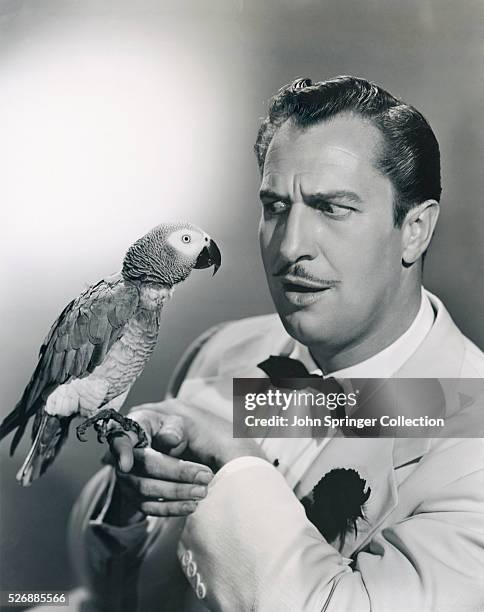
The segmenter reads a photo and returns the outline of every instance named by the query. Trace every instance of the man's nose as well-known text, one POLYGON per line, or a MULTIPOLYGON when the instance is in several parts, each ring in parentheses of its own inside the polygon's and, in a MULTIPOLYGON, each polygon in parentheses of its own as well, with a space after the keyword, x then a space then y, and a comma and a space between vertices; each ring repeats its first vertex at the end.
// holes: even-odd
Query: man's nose
POLYGON ((302 259, 311 259, 313 256, 315 226, 311 213, 311 209, 303 203, 298 202, 293 204, 286 218, 284 226, 281 229, 282 235, 279 250, 280 257, 286 263, 292 263, 302 259))

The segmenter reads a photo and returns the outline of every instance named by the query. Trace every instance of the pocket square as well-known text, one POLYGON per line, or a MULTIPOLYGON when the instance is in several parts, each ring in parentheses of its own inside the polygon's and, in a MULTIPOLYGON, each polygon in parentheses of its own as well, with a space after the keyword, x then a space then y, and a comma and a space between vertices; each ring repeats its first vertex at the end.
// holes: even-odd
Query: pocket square
POLYGON ((332 470, 322 477, 310 494, 301 500, 309 520, 313 523, 328 542, 334 542, 339 536, 341 543, 347 534, 353 532, 357 535, 357 521, 364 518, 364 506, 371 494, 371 487, 366 488, 367 482, 353 469, 336 468, 332 470))

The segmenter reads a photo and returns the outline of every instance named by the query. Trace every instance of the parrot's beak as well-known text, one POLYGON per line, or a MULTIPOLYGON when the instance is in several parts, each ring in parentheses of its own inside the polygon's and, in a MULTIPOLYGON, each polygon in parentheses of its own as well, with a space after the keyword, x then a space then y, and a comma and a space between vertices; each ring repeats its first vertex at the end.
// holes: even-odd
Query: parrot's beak
POLYGON ((213 276, 221 266, 221 254, 219 249, 216 243, 211 239, 208 246, 204 247, 200 253, 198 257, 195 265, 195 269, 202 269, 207 268, 213 265, 214 269, 213 276))

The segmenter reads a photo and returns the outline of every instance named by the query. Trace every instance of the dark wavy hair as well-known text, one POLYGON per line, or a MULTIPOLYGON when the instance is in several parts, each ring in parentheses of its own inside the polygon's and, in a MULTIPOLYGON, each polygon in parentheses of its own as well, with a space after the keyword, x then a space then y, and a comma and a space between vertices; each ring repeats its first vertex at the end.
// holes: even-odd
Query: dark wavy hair
POLYGON ((351 76, 340 76, 313 84, 310 79, 299 79, 279 90, 271 100, 268 115, 261 125, 254 148, 261 173, 270 143, 277 130, 286 120, 291 119, 298 127, 302 128, 322 122, 342 113, 352 113, 370 121, 383 135, 384 146, 375 162, 376 167, 392 181, 395 193, 394 206, 394 225, 400 228, 407 213, 415 206, 428 199, 440 200, 441 190, 439 145, 429 124, 419 111, 410 105, 396 98, 379 86, 364 79, 351 76))

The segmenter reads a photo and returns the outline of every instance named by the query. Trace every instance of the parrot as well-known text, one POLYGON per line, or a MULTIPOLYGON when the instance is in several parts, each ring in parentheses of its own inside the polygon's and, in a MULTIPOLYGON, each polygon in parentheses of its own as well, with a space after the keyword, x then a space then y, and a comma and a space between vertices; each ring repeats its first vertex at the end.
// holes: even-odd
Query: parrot
POLYGON ((33 417, 31 449, 15 478, 21 486, 29 486, 51 465, 67 438, 71 419, 79 416, 85 419, 76 429, 78 439, 85 442, 85 431, 92 425, 97 432, 98 441, 102 443, 109 434, 109 420, 117 421, 124 430, 136 431, 139 448, 147 445, 146 435, 138 423, 118 413, 132 386, 145 367, 157 343, 162 308, 173 292, 176 285, 185 280, 194 269, 214 268, 213 275, 221 267, 221 253, 216 243, 203 230, 189 223, 165 223, 155 227, 131 245, 124 258, 121 271, 91 285, 67 305, 55 321, 40 348, 38 363, 18 403, 0 425, 0 440, 16 429, 10 448, 10 456, 15 452, 29 421, 33 417))

